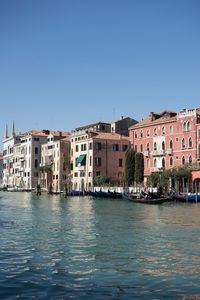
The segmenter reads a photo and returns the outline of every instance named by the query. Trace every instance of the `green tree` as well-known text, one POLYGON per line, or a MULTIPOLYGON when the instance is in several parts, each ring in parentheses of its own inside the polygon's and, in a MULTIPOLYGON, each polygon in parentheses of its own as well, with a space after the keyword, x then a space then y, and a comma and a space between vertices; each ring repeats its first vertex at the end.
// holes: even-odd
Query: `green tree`
POLYGON ((137 184, 141 184, 144 180, 144 157, 142 153, 136 153, 135 156, 135 180, 137 184))
POLYGON ((169 179, 171 175, 171 171, 169 170, 164 170, 160 175, 160 186, 162 187, 167 191, 169 187, 169 179))
POLYGON ((176 183, 176 189, 178 193, 181 189, 182 191, 183 185, 183 180, 185 179, 189 179, 191 175, 191 173, 190 166, 186 165, 187 166, 182 166, 177 168, 173 168, 171 172, 171 177, 174 178, 174 179, 176 183))
POLYGON ((160 183, 160 173, 158 172, 153 172, 148 178, 148 182, 147 180, 148 186, 157 187, 160 183))
POLYGON ((109 183, 109 177, 101 175, 100 176, 96 176, 94 179, 94 185, 99 186, 105 185, 109 183))
POLYGON ((132 149, 130 149, 126 151, 125 158, 125 179, 128 186, 132 185, 134 184, 135 176, 135 151, 132 149))

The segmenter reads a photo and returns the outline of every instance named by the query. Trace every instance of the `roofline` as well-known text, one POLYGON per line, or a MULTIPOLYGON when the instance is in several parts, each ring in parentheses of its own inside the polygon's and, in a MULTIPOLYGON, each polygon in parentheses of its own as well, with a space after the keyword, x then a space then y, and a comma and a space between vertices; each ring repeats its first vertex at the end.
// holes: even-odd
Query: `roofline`
POLYGON ((94 123, 82 126, 80 126, 76 128, 75 128, 74 132, 75 131, 82 129, 85 129, 89 127, 91 127, 98 124, 104 124, 111 125, 111 123, 109 122, 96 122, 94 123))
POLYGON ((152 123, 154 122, 148 123, 150 124, 139 125, 139 123, 136 124, 130 127, 129 126, 129 130, 140 128, 144 127, 148 127, 161 124, 175 122, 178 120, 174 119, 172 120, 162 120, 162 122, 158 122, 152 123))

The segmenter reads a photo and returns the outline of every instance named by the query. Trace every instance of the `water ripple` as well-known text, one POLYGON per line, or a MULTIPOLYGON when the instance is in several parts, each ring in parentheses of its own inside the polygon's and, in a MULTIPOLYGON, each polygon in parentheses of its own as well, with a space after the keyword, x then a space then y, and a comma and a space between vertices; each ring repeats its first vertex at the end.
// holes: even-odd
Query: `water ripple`
POLYGON ((172 203, 153 207, 136 205, 132 203, 108 199, 96 200, 85 197, 65 199, 59 196, 48 197, 44 195, 37 197, 28 193, 3 193, 0 202, 1 207, 0 212, 0 299, 64 299, 68 298, 81 299, 198 299, 200 292, 200 258, 199 253, 200 231, 200 206, 183 205, 172 203))

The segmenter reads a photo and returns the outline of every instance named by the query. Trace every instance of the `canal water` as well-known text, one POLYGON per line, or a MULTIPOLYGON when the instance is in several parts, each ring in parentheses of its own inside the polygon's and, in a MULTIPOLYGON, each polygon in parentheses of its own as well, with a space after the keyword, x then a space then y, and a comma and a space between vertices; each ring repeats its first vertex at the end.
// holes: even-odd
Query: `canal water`
POLYGON ((200 204, 189 204, 167 203, 155 206, 133 203, 124 200, 100 199, 85 197, 64 198, 60 196, 51 196, 43 195, 39 197, 30 193, 6 193, 0 192, 0 299, 200 299, 200 204))

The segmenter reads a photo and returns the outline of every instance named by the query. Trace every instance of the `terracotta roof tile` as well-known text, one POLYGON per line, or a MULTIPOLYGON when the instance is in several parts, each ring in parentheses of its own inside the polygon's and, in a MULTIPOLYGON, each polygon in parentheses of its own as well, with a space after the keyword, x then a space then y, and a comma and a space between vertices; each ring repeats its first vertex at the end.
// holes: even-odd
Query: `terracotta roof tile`
POLYGON ((168 118, 161 117, 155 120, 151 121, 150 119, 146 119, 130 127, 129 130, 132 129, 134 129, 145 126, 149 126, 159 124, 170 122, 172 122, 176 121, 177 117, 175 116, 173 117, 166 117, 168 118))
POLYGON ((120 140, 129 141, 129 137, 125 136, 115 133, 98 132, 97 134, 92 137, 95 139, 101 139, 116 140, 120 140))

